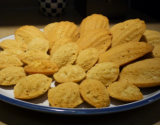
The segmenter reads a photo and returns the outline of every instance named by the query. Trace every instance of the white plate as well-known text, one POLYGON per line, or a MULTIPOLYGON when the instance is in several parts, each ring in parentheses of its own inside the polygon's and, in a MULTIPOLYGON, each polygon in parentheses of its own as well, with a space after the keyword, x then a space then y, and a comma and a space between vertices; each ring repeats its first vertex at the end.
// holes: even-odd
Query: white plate
MULTIPOLYGON (((6 87, 0 86, 0 100, 4 101, 11 104, 21 107, 33 110, 44 112, 58 114, 76 114, 80 115, 94 114, 100 114, 113 113, 127 110, 136 108, 150 103, 159 99, 160 99, 160 86, 156 87, 148 88, 141 89, 142 94, 143 92, 144 98, 142 100, 130 103, 126 103, 115 99, 111 98, 111 103, 109 107, 97 109, 90 106, 89 104, 85 103, 85 102, 76 108, 71 109, 67 108, 56 108, 49 106, 49 103, 47 99, 47 94, 45 94, 39 97, 28 101, 24 101, 18 100, 14 98, 13 90, 13 86, 9 87, 6 87)), ((0 39, 0 42, 4 40, 5 39, 14 39, 14 35, 13 35, 0 39)), ((54 87, 54 81, 51 86, 52 87, 54 87)))

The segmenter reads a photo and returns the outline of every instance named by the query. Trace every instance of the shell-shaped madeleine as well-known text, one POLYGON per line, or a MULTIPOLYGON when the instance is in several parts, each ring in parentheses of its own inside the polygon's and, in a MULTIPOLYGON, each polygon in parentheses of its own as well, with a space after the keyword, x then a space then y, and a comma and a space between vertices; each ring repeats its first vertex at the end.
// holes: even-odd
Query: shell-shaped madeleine
POLYGON ((107 89, 110 96, 116 99, 128 102, 137 101, 143 99, 143 95, 138 87, 132 84, 125 82, 121 81, 123 82, 115 82, 108 87, 107 89))
POLYGON ((50 56, 45 52, 38 50, 30 50, 24 53, 19 56, 20 60, 26 64, 28 64, 34 61, 35 60, 49 60, 50 56))
POLYGON ((149 58, 151 59, 146 59, 139 61, 137 61, 128 65, 123 68, 120 74, 119 81, 121 82, 126 81, 127 83, 131 83, 137 86, 138 87, 147 87, 160 86, 160 58, 149 58))
POLYGON ((6 68, 7 67, 16 66, 21 67, 23 64, 19 58, 15 56, 10 55, 10 56, 5 55, 7 56, 3 55, 5 56, 0 56, 0 69, 6 68))
POLYGON ((35 37, 37 38, 33 38, 30 42, 27 47, 27 50, 25 51, 34 50, 39 50, 45 52, 47 52, 49 48, 49 41, 47 39, 43 38, 35 37))
POLYGON ((0 47, 3 49, 19 49, 23 51, 26 51, 27 45, 26 43, 21 42, 14 40, 10 39, 6 39, 4 40, 0 43, 0 47))
POLYGON ((50 50, 50 55, 51 55, 60 47, 65 44, 73 42, 71 38, 67 37, 63 37, 55 41, 54 46, 52 46, 52 48, 50 50))
POLYGON ((141 41, 147 42, 148 43, 154 46, 154 47, 153 51, 145 56, 145 57, 149 58, 148 57, 160 58, 160 32, 152 30, 146 30, 142 36, 140 40, 141 41))
POLYGON ((15 39, 18 41, 24 42, 24 43, 28 44, 32 39, 36 37, 41 37, 39 38, 44 37, 43 32, 39 30, 39 29, 34 26, 28 25, 24 25, 26 26, 22 26, 15 31, 15 39))
POLYGON ((100 28, 105 29, 109 29, 109 21, 107 17, 100 14, 93 14, 89 16, 88 16, 84 19, 82 21, 79 28, 80 32, 80 35, 84 34, 85 32, 91 30, 100 28))
POLYGON ((59 23, 57 22, 53 22, 55 23, 50 23, 44 27, 43 31, 45 39, 46 38, 48 38, 48 35, 51 29, 57 24, 59 23))
POLYGON ((48 39, 50 42, 50 48, 52 48, 53 44, 54 46, 55 41, 61 38, 66 36, 67 37, 71 38, 74 43, 79 37, 79 31, 77 25, 72 22, 66 21, 62 21, 60 22, 53 27, 48 34, 48 39))
POLYGON ((105 52, 101 54, 100 53, 99 59, 99 63, 106 62, 113 62, 118 64, 118 65, 122 66, 135 60, 139 58, 140 57, 141 57, 150 52, 153 50, 153 46, 150 44, 143 42, 127 42, 129 43, 125 43, 112 48, 105 52))
POLYGON ((160 44, 160 32, 152 30, 146 30, 143 34, 140 40, 141 41, 143 41, 153 45, 153 46, 159 44, 160 44))
POLYGON ((108 49, 111 44, 111 40, 112 36, 110 32, 108 31, 110 30, 102 29, 96 29, 92 30, 81 36, 76 42, 79 47, 80 51, 84 50, 88 48, 96 48, 99 52, 99 54, 104 52, 108 49))
POLYGON ((111 47, 114 47, 118 45, 132 41, 139 41, 146 29, 146 25, 145 22, 139 19, 130 19, 132 20, 128 20, 121 23, 119 23, 110 28, 110 30, 113 36, 111 47))
POLYGON ((1 70, 0 71, 0 85, 5 86, 9 86, 17 84, 17 83, 21 78, 26 77, 26 74, 23 68, 24 67, 20 67, 12 66, 11 67, 7 67, 1 70))
POLYGON ((41 95, 43 95, 50 87, 52 80, 52 78, 50 78, 42 74, 32 74, 34 75, 29 75, 25 77, 24 77, 18 81, 18 82, 14 87, 14 96, 15 98, 24 100, 31 99, 38 97, 41 95))

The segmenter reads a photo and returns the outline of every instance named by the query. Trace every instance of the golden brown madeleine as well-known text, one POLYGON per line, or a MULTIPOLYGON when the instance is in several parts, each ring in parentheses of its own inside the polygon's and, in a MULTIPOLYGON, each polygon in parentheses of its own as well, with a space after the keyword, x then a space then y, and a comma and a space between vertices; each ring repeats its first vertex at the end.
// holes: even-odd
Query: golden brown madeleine
POLYGON ((18 99, 26 100, 35 98, 40 96, 41 95, 42 95, 49 89, 52 82, 52 79, 42 74, 34 74, 32 75, 31 75, 24 77, 18 81, 18 82, 14 87, 14 97, 18 99))
POLYGON ((36 37, 34 38, 28 43, 27 50, 25 51, 34 50, 39 50, 47 53, 47 52, 49 48, 49 41, 47 39, 43 38, 36 37))
POLYGON ((47 38, 50 42, 50 49, 52 48, 56 40, 61 39, 61 38, 66 36, 67 37, 71 38, 74 43, 79 37, 79 33, 78 26, 72 22, 66 21, 61 21, 52 28, 51 29, 49 33, 48 34, 48 38, 47 38))
POLYGON ((115 24, 112 28, 111 26, 110 30, 113 36, 111 47, 114 47, 118 45, 132 41, 139 41, 146 29, 146 25, 145 22, 139 19, 130 19, 132 20, 128 20, 118 24, 115 24))
POLYGON ((57 65, 56 63, 55 65, 55 63, 48 60, 34 60, 34 61, 30 63, 26 66, 24 68, 25 71, 30 74, 37 74, 35 73, 40 74, 49 75, 47 76, 52 75, 58 71, 59 69, 57 65))
POLYGON ((68 43, 63 45, 60 47, 51 55, 50 60, 56 63, 58 66, 60 68, 64 66, 69 65, 74 63, 78 55, 79 50, 77 44, 73 42, 72 43, 68 43))
POLYGON ((82 21, 79 28, 80 34, 81 35, 83 35, 86 31, 90 31, 91 30, 100 28, 103 29, 109 29, 109 21, 107 17, 100 14, 93 14, 89 16, 88 16, 82 20, 82 21))
POLYGON ((0 47, 3 49, 19 49, 23 51, 26 51, 27 45, 27 44, 14 40, 10 39, 6 39, 7 40, 3 40, 1 43, 0 41, 0 47))
POLYGON ((54 79, 58 82, 60 83, 71 82, 80 82, 82 80, 86 77, 86 73, 85 73, 84 69, 79 66, 75 65, 68 65, 66 66, 65 66, 59 69, 59 71, 53 75, 54 79))
POLYGON ((145 31, 142 36, 140 40, 141 41, 143 41, 153 45, 153 46, 159 44, 160 44, 160 32, 152 30, 145 30, 145 31))
POLYGON ((147 42, 148 43, 154 46, 154 48, 152 52, 146 55, 147 59, 149 57, 160 58, 160 32, 152 30, 146 30, 143 35, 141 39, 141 41, 147 42))
POLYGON ((18 41, 23 42, 27 44, 34 38, 37 37, 41 37, 39 38, 43 37, 44 37, 44 36, 43 32, 39 30, 39 29, 34 26, 28 25, 24 25, 26 26, 22 26, 18 28, 15 32, 15 40, 18 41))
POLYGON ((143 95, 138 87, 132 84, 122 81, 120 82, 115 82, 107 87, 108 92, 110 96, 116 99, 123 101, 131 102, 132 101, 137 101, 143 99, 143 95))
POLYGON ((141 57, 150 52, 153 50, 153 46, 150 44, 143 42, 130 42, 122 44, 110 49, 107 51, 103 53, 99 56, 99 63, 106 62, 112 62, 116 63, 121 66, 126 64, 134 60, 139 58, 140 57, 141 57))
POLYGON ((160 58, 160 44, 156 44, 158 45, 155 45, 153 50, 152 53, 153 57, 156 58, 160 58))
POLYGON ((124 67, 121 72, 120 74, 119 81, 126 81, 128 83, 132 83, 138 87, 149 87, 156 86, 160 85, 160 58, 150 58, 152 59, 147 59, 140 61, 135 62, 124 67))
POLYGON ((28 64, 35 60, 49 60, 50 56, 45 52, 38 50, 30 50, 24 53, 19 56, 20 60, 26 64, 28 64))
POLYGON ((106 88, 100 81, 92 79, 85 79, 85 80, 81 82, 80 87, 80 92, 84 100, 93 106, 97 108, 100 108, 109 106, 110 102, 110 99, 106 88))
POLYGON ((95 29, 90 31, 89 31, 85 34, 80 37, 77 41, 76 43, 78 44, 80 51, 84 50, 88 48, 96 48, 99 52, 99 54, 104 52, 108 49, 111 44, 112 35, 111 34, 109 31, 110 30, 104 29, 95 29))
POLYGON ((46 25, 43 29, 44 37, 47 38, 48 38, 48 35, 51 29, 57 24, 59 23, 57 22, 53 22, 55 23, 50 23, 46 25))
POLYGON ((59 39, 56 40, 54 46, 52 46, 52 48, 50 50, 50 55, 51 55, 60 47, 65 44, 73 42, 71 38, 64 36, 66 37, 63 37, 59 39))
POLYGON ((94 48, 89 48, 87 49, 86 49, 80 52, 75 63, 75 65, 81 66, 85 71, 88 71, 93 65, 94 67, 94 65, 98 60, 99 57, 98 50, 94 48))
POLYGON ((21 67, 23 64, 19 58, 15 56, 7 56, 3 55, 5 56, 0 56, 0 69, 6 68, 7 67, 16 66, 21 67))
POLYGON ((116 81, 119 75, 119 67, 116 63, 108 62, 103 62, 105 63, 101 63, 97 64, 89 70, 88 71, 86 75, 86 78, 89 79, 95 79, 100 81, 105 85, 103 86, 107 86, 109 85, 115 81, 116 81))
POLYGON ((4 55, 11 56, 17 56, 19 58, 20 55, 24 53, 25 52, 19 49, 15 49, 11 48, 13 49, 5 49, 4 51, 0 51, 0 56, 4 55))
POLYGON ((79 85, 77 83, 71 82, 66 82, 68 83, 61 84, 56 87, 54 87, 50 89, 49 88, 48 96, 48 100, 52 107, 70 108, 73 108, 78 106, 79 105, 83 102, 83 98, 82 100, 79 90, 79 85))
POLYGON ((12 66, 14 67, 9 67, 5 68, 0 71, 0 85, 4 86, 8 86, 17 84, 18 81, 22 78, 26 76, 26 74, 23 68, 24 67, 16 67, 12 66))

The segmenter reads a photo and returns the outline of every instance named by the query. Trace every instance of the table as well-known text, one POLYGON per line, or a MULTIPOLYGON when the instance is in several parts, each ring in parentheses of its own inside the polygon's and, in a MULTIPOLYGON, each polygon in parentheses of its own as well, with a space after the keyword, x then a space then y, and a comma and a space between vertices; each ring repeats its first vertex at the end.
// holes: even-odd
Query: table
MULTIPOLYGON (((99 115, 90 115, 86 116, 74 115, 60 115, 52 114, 30 110, 15 106, 2 101, 0 101, 0 125, 6 124, 9 125, 48 125, 52 124, 56 125, 56 124, 60 125, 62 124, 91 125, 103 124, 114 125, 152 125, 156 123, 159 124, 160 118, 160 100, 158 100, 154 102, 145 106, 130 110, 116 113, 99 115)), ((78 12, 73 9, 75 8, 69 8, 67 9, 65 14, 61 16, 56 18, 50 17, 46 17, 42 15, 38 8, 26 8, 24 9, 0 9, 0 13, 1 17, 0 22, 0 38, 2 38, 9 35, 14 34, 14 31, 19 27, 23 25, 33 25, 41 29, 42 28, 46 25, 53 22, 64 21, 69 21, 73 22, 78 25, 79 25, 83 18, 78 12)), ((129 19, 139 18, 145 21, 147 25, 147 29, 155 30, 160 31, 160 21, 158 21, 146 15, 131 8, 130 8, 128 13, 126 17, 121 19, 110 19, 110 27, 114 25, 116 23, 129 19)))

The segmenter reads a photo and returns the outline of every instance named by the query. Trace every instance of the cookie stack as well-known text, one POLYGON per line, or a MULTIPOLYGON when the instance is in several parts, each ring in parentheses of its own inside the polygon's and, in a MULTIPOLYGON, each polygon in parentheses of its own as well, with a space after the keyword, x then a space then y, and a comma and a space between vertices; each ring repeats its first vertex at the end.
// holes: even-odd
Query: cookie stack
POLYGON ((52 107, 74 108, 83 103, 86 102, 96 108, 108 107, 111 102, 110 98, 115 98, 115 99, 128 102, 137 101, 143 99, 143 95, 139 88, 144 87, 152 87, 160 85, 160 53, 159 49, 160 43, 160 32, 146 29, 146 25, 145 22, 139 19, 132 19, 116 24, 110 28, 109 25, 109 19, 101 14, 94 14, 83 19, 79 27, 75 23, 67 21, 55 22, 49 24, 44 27, 43 32, 34 26, 25 25, 17 29, 14 34, 15 38, 14 40, 8 39, 1 41, 0 46, 3 51, 0 52, 0 86, 14 86, 14 97, 23 100, 33 99, 38 97, 47 92, 48 94, 48 101, 52 107), (50 86, 55 83, 55 88, 50 86))

